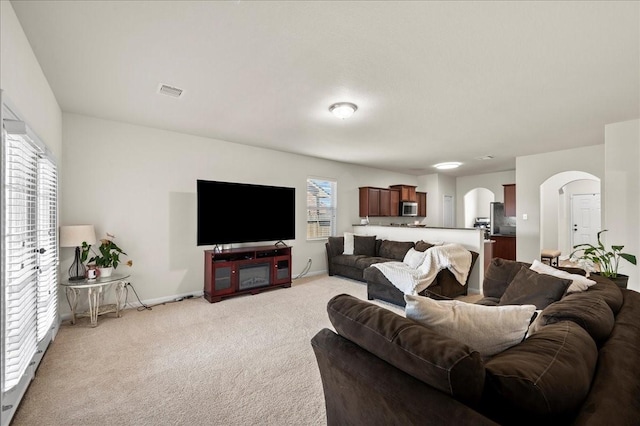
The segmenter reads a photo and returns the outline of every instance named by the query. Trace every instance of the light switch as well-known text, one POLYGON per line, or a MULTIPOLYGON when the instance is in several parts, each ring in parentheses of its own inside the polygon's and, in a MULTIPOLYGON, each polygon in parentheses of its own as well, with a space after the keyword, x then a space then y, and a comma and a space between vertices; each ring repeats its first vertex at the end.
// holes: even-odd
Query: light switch
POLYGON ((528 213, 527 215, 526 213, 522 215, 522 219, 524 220, 528 220, 528 213))

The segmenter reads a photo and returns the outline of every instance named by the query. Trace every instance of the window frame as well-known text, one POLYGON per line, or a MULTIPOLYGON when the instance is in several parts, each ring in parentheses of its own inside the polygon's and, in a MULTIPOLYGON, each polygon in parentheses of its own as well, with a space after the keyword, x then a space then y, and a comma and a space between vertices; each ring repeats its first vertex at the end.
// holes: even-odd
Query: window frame
POLYGON ((306 180, 306 241, 312 241, 325 240, 332 236, 335 236, 337 231, 337 211, 338 207, 337 198, 337 188, 338 184, 337 179, 314 176, 308 176, 306 180), (330 192, 329 197, 319 197, 311 193, 311 188, 314 187, 320 190, 325 191, 317 182, 330 186, 330 192), (318 232, 323 227, 321 223, 328 221, 329 221, 328 231, 328 233, 318 232), (319 200, 330 198, 330 206, 321 206, 319 200), (310 226, 314 223, 316 224, 316 232, 312 234, 310 226), (328 214, 323 215, 319 214, 321 209, 328 209, 328 214), (312 210, 315 210, 315 215, 310 214, 312 210), (314 205, 309 201, 315 200, 314 205))

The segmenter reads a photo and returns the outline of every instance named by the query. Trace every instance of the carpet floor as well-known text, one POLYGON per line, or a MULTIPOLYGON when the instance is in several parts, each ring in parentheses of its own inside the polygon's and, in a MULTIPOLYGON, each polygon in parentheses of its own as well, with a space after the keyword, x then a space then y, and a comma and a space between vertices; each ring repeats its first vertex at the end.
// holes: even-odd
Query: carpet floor
MULTIPOLYGON (((156 306, 150 311, 125 310, 121 319, 108 314, 100 317, 96 328, 90 328, 87 318, 82 318, 73 326, 64 322, 44 358, 13 420, 13 426, 31 425, 326 425, 322 384, 310 340, 320 329, 331 326, 326 313, 326 304, 333 295, 348 293, 366 301, 366 285, 352 280, 320 275, 298 279, 289 289, 277 289, 255 295, 233 297, 211 305, 202 298, 156 306)), ((403 309, 381 302, 373 302, 402 314, 403 309)))

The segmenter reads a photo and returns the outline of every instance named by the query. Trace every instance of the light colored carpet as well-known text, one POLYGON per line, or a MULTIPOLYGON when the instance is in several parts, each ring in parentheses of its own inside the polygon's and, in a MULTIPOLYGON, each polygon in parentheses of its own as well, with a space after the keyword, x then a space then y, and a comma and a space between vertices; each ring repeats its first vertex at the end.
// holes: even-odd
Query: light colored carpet
MULTIPOLYGON (((112 315, 100 316, 97 328, 88 327, 88 318, 81 318, 74 327, 64 322, 55 340, 50 347, 13 421, 15 425, 326 425, 322 384, 310 340, 321 328, 330 327, 325 305, 334 294, 349 293, 366 301, 366 285, 355 281, 320 275, 296 280, 291 288, 274 290, 251 296, 239 296, 211 304, 200 298, 155 307, 150 311, 126 310, 120 319, 112 315)), ((375 302, 399 313, 404 310, 382 302, 375 302)))

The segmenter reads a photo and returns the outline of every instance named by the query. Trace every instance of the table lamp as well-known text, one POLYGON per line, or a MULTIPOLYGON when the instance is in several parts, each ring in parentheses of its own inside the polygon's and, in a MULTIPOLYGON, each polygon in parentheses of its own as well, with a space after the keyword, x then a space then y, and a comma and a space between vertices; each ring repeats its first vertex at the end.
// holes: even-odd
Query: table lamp
POLYGON ((85 241, 88 245, 95 244, 96 240, 95 230, 93 225, 76 225, 72 226, 62 226, 60 229, 60 247, 75 247, 75 257, 74 261, 69 269, 69 281, 80 281, 85 279, 86 267, 81 263, 80 248, 85 241))

